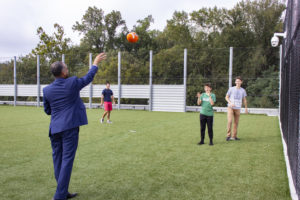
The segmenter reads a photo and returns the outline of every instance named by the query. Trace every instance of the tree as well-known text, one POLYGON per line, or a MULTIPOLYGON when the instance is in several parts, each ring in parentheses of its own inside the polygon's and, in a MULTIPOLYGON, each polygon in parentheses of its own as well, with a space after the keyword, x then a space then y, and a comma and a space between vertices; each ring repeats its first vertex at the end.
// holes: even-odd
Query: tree
POLYGON ((32 50, 32 53, 36 55, 46 55, 47 59, 59 58, 62 54, 67 52, 70 48, 69 43, 71 42, 70 38, 65 38, 64 35, 65 35, 63 27, 56 23, 55 25, 54 23, 55 32, 51 36, 46 33, 42 27, 37 28, 37 33, 40 39, 40 40, 36 48, 32 50))
POLYGON ((254 80, 250 80, 248 83, 247 92, 248 93, 249 105, 251 107, 257 107, 268 108, 277 107, 278 105, 279 95, 279 91, 278 87, 279 87, 278 81, 279 83, 278 76, 277 68, 276 66, 272 66, 266 71, 264 71, 262 77, 260 77, 254 80))
POLYGON ((212 8, 204 8, 197 10, 199 11, 194 11, 190 13, 191 18, 191 22, 195 23, 195 31, 198 32, 202 31, 207 33, 216 32, 221 32, 225 26, 225 20, 227 12, 227 10, 223 8, 224 9, 219 9, 216 7, 212 8))
POLYGON ((84 36, 82 40, 82 43, 88 45, 90 49, 95 48, 98 52, 102 52, 104 50, 106 39, 105 33, 104 18, 104 11, 101 9, 99 9, 94 6, 95 7, 89 7, 85 14, 83 16, 80 24, 77 20, 74 26, 73 24, 72 30, 77 31, 84 36))
POLYGON ((121 33, 127 29, 126 25, 125 20, 123 20, 120 12, 118 11, 114 11, 113 9, 113 11, 105 16, 105 24, 107 35, 107 41, 106 48, 109 49, 115 49, 121 46, 120 41, 120 40, 118 37, 117 32, 117 28, 121 27, 121 33))
MULTIPOLYGON (((149 50, 153 50, 153 84, 183 84, 183 49, 188 48, 187 105, 196 105, 195 93, 203 90, 203 83, 211 82, 217 97, 217 106, 225 106, 224 96, 228 88, 229 47, 234 47, 233 68, 233 77, 240 74, 244 79, 243 85, 249 93, 250 106, 267 107, 273 107, 277 105, 276 94, 277 88, 276 84, 277 80, 272 78, 278 75, 278 68, 273 67, 279 65, 278 48, 272 48, 269 41, 273 33, 282 31, 282 21, 281 14, 285 6, 278 0, 242 0, 233 9, 204 8, 188 13, 184 11, 175 11, 171 19, 167 20, 167 24, 163 31, 151 30, 151 24, 155 21, 151 15, 137 21, 130 31, 135 31, 139 36, 139 43, 131 44, 125 39, 129 30, 119 11, 113 11, 105 15, 103 10, 96 7, 89 7, 80 22, 76 22, 72 29, 83 35, 81 43, 75 46, 69 45, 70 39, 65 38, 63 27, 56 25, 54 35, 48 35, 41 27, 37 30, 41 41, 32 52, 36 54, 46 55, 41 57, 42 80, 46 83, 50 82, 49 66, 52 61, 61 59, 61 54, 66 53, 65 60, 72 75, 83 76, 88 68, 89 58, 88 53, 97 53, 101 51, 106 51, 108 55, 107 61, 102 63, 101 71, 95 78, 95 83, 103 83, 108 79, 113 83, 117 83, 117 52, 122 49, 122 83, 131 84, 148 84, 149 70, 149 50)), ((36 66, 36 57, 32 54, 18 59, 18 77, 22 77, 21 82, 28 83, 35 82, 36 66)), ((7 74, 11 73, 9 66, 1 64, 2 74, 7 74)))
POLYGON ((98 8, 94 6, 95 7, 89 7, 82 19, 80 24, 77 20, 75 24, 72 28, 74 31, 78 31, 81 34, 83 34, 82 44, 89 47, 90 51, 95 52, 101 52, 110 50, 118 48, 120 45, 120 41, 118 37, 118 33, 117 32, 118 28, 121 28, 121 33, 127 30, 125 22, 122 18, 120 11, 113 11, 105 16, 103 10, 98 8))
POLYGON ((164 31, 165 33, 165 38, 168 42, 168 47, 179 45, 183 47, 189 47, 192 45, 193 41, 190 31, 190 22, 189 18, 188 13, 184 12, 174 11, 172 19, 168 20, 167 21, 167 25, 164 31))

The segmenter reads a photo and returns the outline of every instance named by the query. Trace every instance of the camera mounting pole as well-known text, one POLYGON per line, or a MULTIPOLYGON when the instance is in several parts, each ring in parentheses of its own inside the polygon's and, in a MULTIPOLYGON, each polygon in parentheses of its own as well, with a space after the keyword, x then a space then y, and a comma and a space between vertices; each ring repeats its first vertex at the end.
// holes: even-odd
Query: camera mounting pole
POLYGON ((286 32, 282 33, 274 33, 274 35, 272 36, 283 37, 285 40, 286 36, 286 32))

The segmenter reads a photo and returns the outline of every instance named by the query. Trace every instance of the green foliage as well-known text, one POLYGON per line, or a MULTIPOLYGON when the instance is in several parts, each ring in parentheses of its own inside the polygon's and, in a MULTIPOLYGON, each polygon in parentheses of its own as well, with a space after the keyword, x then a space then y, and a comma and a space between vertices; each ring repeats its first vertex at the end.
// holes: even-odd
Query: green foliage
MULTIPOLYGON (((118 52, 116 51, 111 51, 107 52, 107 59, 100 65, 99 69, 101 72, 102 73, 97 73, 94 79, 93 83, 98 84, 105 84, 107 80, 108 81, 112 84, 117 84, 118 82, 118 52)), ((87 71, 83 72, 86 73, 86 72, 87 71)))
POLYGON ((32 54, 37 55, 45 55, 50 59, 55 60, 53 59, 58 59, 61 55, 62 54, 67 52, 70 47, 69 43, 70 43, 71 40, 69 38, 65 38, 64 35, 65 35, 63 27, 56 23, 57 24, 54 24, 55 31, 52 36, 50 36, 44 31, 42 27, 37 28, 37 33, 40 39, 40 40, 36 48, 32 50, 32 54))
POLYGON ((73 30, 78 32, 83 35, 82 44, 87 47, 89 51, 94 52, 101 52, 111 50, 120 47, 122 40, 120 39, 120 35, 123 36, 125 31, 127 33, 127 28, 125 22, 122 18, 120 11, 114 11, 114 10, 110 13, 104 16, 104 11, 100 8, 95 7, 89 7, 82 19, 81 22, 76 21, 75 25, 73 26, 73 30), (121 28, 121 34, 117 33, 117 28, 121 28))
POLYGON ((14 68, 14 63, 12 62, 15 62, 11 59, 12 60, 8 60, 8 61, 0 63, 0 84, 13 84, 14 82, 14 70, 13 72, 14 68))
POLYGON ((187 13, 183 11, 181 12, 175 11, 172 18, 173 19, 167 20, 167 25, 164 31, 166 34, 166 39, 168 39, 168 46, 171 47, 175 45, 179 45, 183 47, 190 47, 192 43, 192 37, 190 31, 190 22, 189 18, 188 13, 187 13))
POLYGON ((262 76, 254 80, 249 81, 248 84, 247 90, 249 98, 249 106, 252 107, 257 107, 270 108, 275 106, 273 105, 278 105, 279 85, 279 79, 278 72, 275 70, 276 66, 272 66, 269 70, 265 71, 264 71, 262 76))
POLYGON ((183 50, 182 48, 178 46, 174 46, 174 47, 167 49, 162 50, 153 56, 153 75, 152 73, 153 79, 153 84, 183 84, 183 50))
MULTIPOLYGON (((102 9, 94 6, 87 9, 80 22, 75 23, 73 30, 79 32, 83 37, 79 45, 70 45, 70 39, 65 37, 63 27, 57 24, 54 25, 55 31, 52 35, 48 35, 40 26, 37 31, 40 41, 31 54, 18 59, 18 75, 19 83, 36 83, 36 54, 41 55, 41 82, 46 84, 53 80, 49 70, 50 64, 56 60, 61 60, 61 54, 65 54, 65 61, 69 68, 71 75, 82 76, 88 71, 89 59, 88 53, 96 54, 103 51, 107 53, 107 60, 101 64, 100 71, 95 78, 94 83, 99 84, 109 79, 113 84, 117 84, 117 52, 122 50, 122 84, 147 84, 149 80, 149 51, 153 49, 153 84, 183 84, 183 49, 188 48, 187 105, 196 105, 195 96, 197 92, 203 92, 203 84, 207 82, 211 83, 217 98, 216 106, 226 106, 224 99, 228 86, 229 47, 233 47, 233 77, 239 75, 244 78, 243 88, 249 89, 249 105, 257 107, 278 107, 278 90, 275 86, 277 79, 271 81, 271 77, 278 75, 278 65, 279 61, 278 54, 278 48, 271 48, 270 39, 274 32, 281 32, 283 25, 281 15, 286 6, 278 0, 242 0, 233 9, 217 8, 202 8, 188 13, 184 11, 175 11, 171 19, 167 20, 165 28, 161 31, 151 29, 151 24, 155 21, 151 15, 137 21, 132 29, 128 29, 119 11, 112 11, 106 15, 102 9), (129 31, 135 31, 139 36, 139 41, 134 44, 128 42, 125 37, 129 31), (256 90, 261 87, 269 89, 256 90)), ((12 83, 12 61, 5 63, 0 63, 0 83, 12 83)))

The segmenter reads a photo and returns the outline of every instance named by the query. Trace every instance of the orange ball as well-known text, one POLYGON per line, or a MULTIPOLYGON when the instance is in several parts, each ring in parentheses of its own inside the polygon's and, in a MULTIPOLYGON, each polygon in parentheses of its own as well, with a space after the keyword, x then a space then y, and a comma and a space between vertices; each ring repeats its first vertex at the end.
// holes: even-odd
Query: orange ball
POLYGON ((131 43, 136 43, 137 42, 139 38, 137 34, 135 32, 131 32, 127 34, 127 40, 131 43))

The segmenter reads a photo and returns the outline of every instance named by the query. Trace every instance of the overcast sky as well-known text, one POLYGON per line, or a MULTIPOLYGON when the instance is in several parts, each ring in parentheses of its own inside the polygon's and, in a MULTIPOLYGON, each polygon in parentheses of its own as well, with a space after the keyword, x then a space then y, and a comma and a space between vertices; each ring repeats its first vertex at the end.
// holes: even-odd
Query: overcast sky
POLYGON ((0 0, 0 57, 6 57, 24 55, 30 53, 33 48, 35 48, 39 40, 36 31, 39 26, 43 27, 48 34, 52 34, 54 30, 53 25, 57 23, 63 26, 65 30, 66 36, 70 38, 74 44, 79 44, 80 38, 78 32, 73 32, 72 27, 76 21, 80 21, 85 12, 89 6, 95 6, 104 10, 105 14, 115 10, 120 11, 129 29, 135 25, 137 20, 142 19, 151 14, 154 19, 154 23, 150 28, 162 30, 166 24, 166 20, 171 19, 174 10, 190 12, 205 7, 232 8, 241 0, 138 0, 134 1, 122 0, 23 0, 0 0))

